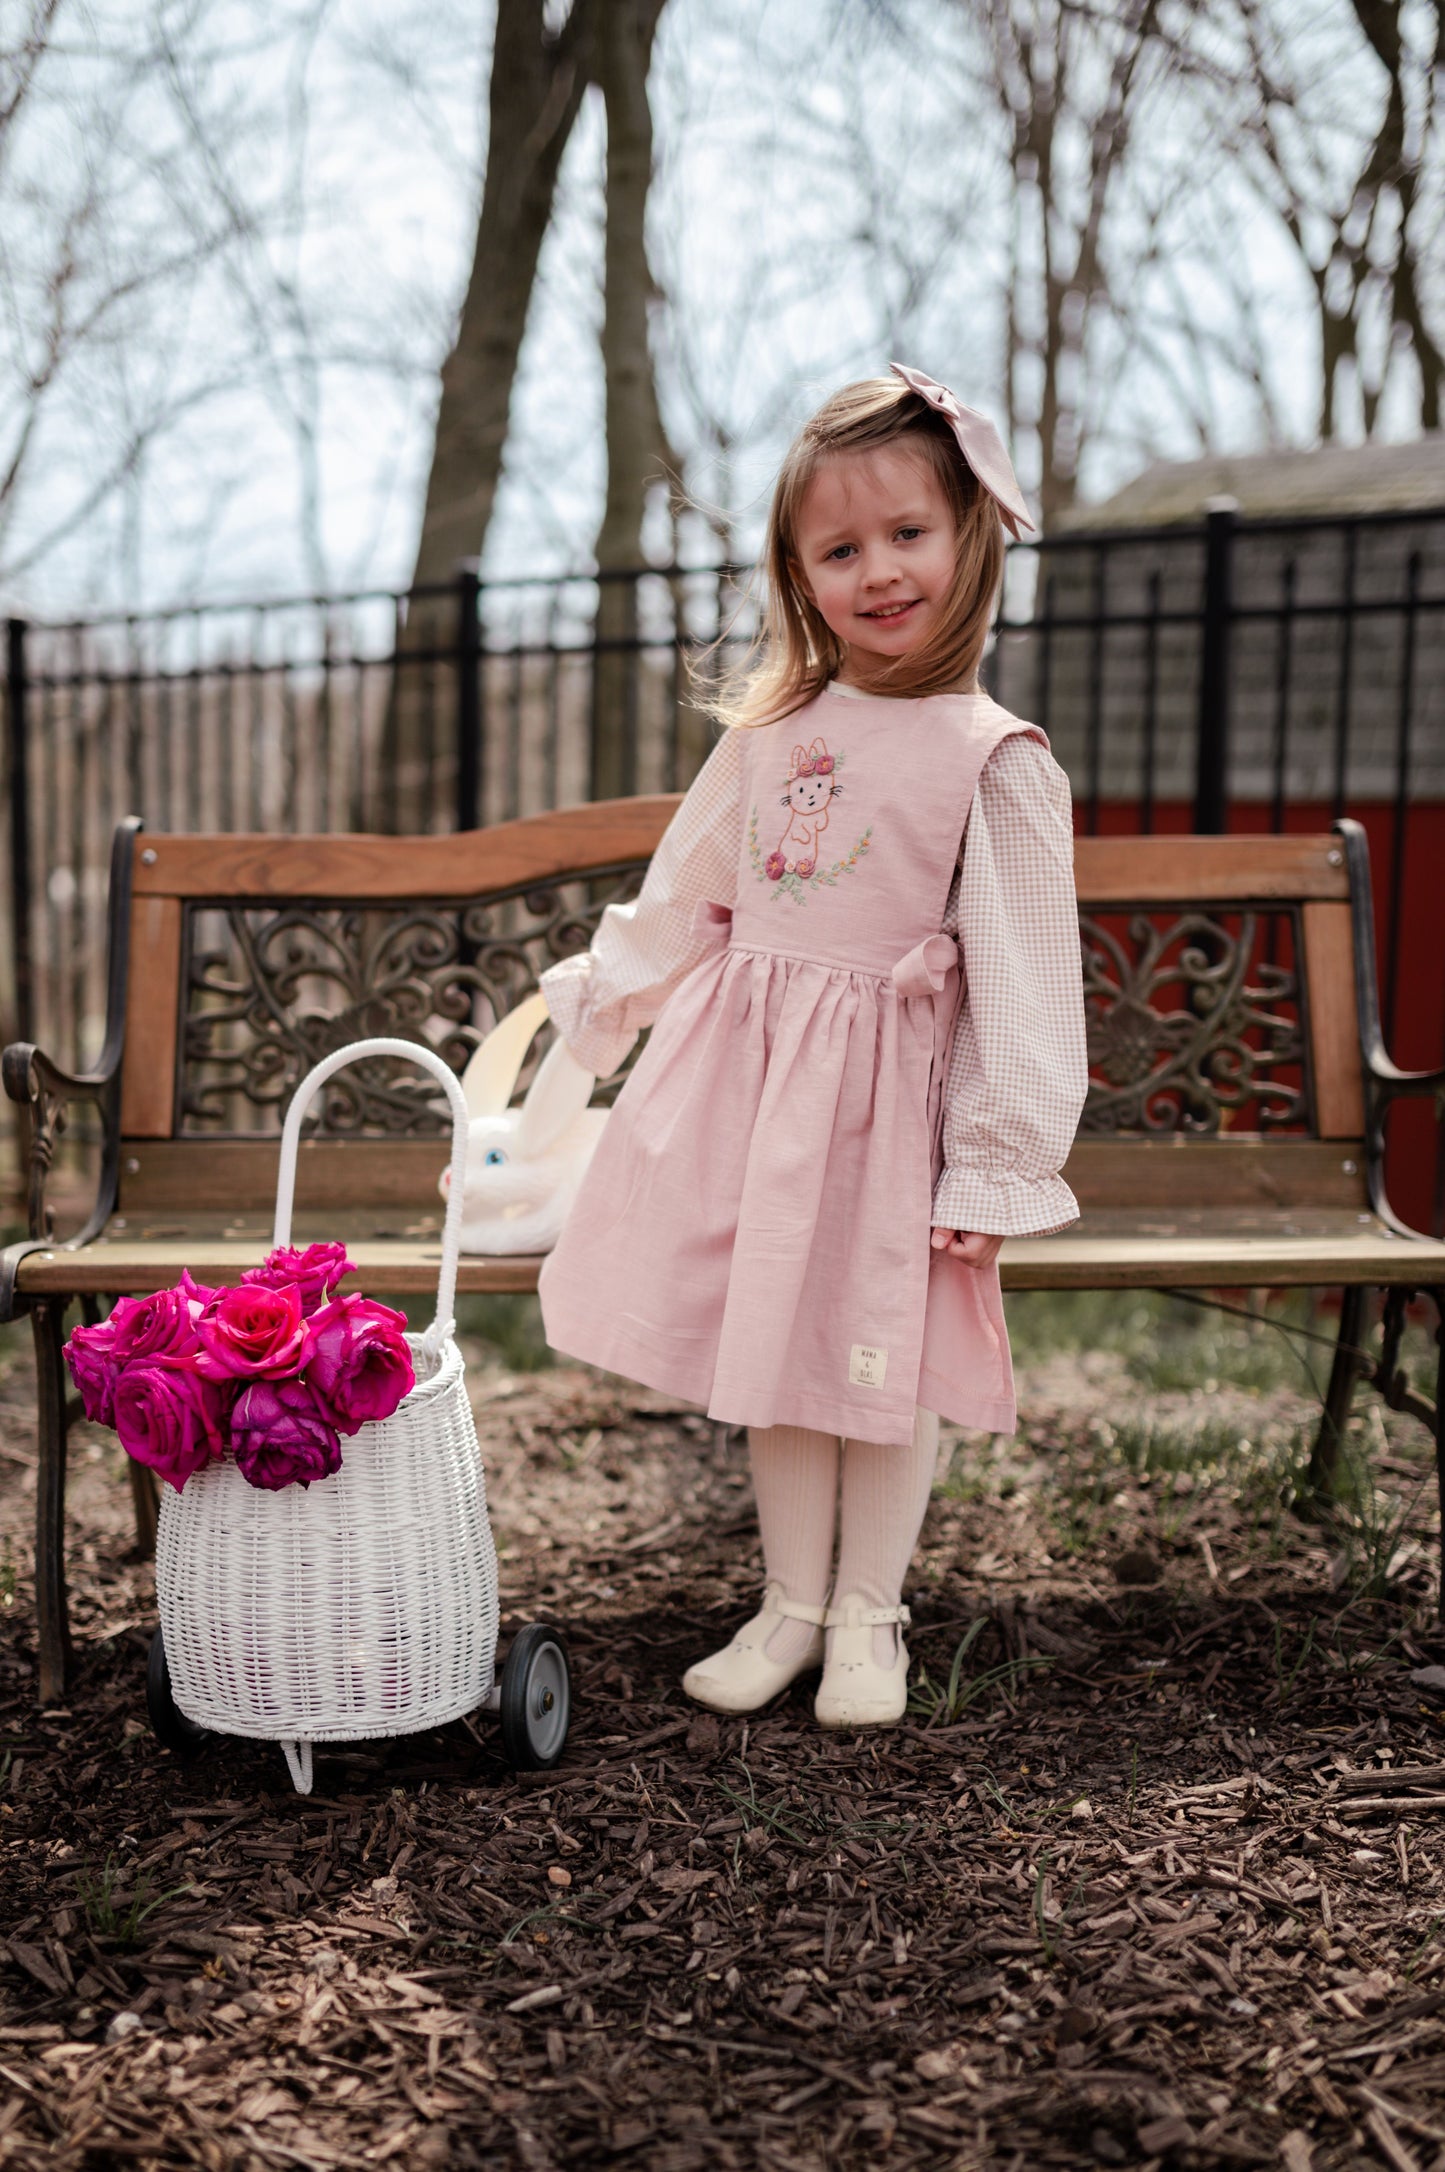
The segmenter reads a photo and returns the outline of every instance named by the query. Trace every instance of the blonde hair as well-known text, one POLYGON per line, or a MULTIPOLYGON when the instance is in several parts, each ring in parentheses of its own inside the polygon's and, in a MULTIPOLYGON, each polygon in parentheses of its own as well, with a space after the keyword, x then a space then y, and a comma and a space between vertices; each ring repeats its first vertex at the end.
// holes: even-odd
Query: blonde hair
POLYGON ((858 381, 834 394, 804 426, 787 453, 775 487, 758 571, 764 590, 757 631, 741 666, 726 679, 715 703, 716 714, 727 726, 750 727, 768 723, 810 702, 842 669, 848 653, 804 590, 797 552, 797 527, 806 494, 821 466, 833 456, 901 445, 923 457, 943 489, 956 529, 956 569, 933 636, 916 652, 851 673, 857 683, 872 692, 916 697, 974 686, 1003 574, 1005 542, 996 504, 969 469, 949 424, 899 377, 858 381))

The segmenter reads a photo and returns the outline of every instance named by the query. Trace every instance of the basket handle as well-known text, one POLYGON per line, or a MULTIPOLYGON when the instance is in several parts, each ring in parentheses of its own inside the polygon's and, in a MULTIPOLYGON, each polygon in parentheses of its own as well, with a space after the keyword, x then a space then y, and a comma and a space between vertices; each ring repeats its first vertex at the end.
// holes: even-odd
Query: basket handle
POLYGON ((337 1071, 362 1058, 385 1055, 406 1059, 433 1073, 446 1089, 453 1119, 449 1193, 442 1238, 442 1254, 435 1317, 421 1339, 428 1354, 433 1356, 453 1330, 455 1290, 460 1244, 465 1169, 470 1118, 459 1079, 432 1049, 400 1038, 380 1037, 357 1040, 323 1058, 303 1077, 289 1105, 282 1132, 273 1243, 280 1248, 290 1243, 296 1172, 302 1118, 317 1090, 337 1071))

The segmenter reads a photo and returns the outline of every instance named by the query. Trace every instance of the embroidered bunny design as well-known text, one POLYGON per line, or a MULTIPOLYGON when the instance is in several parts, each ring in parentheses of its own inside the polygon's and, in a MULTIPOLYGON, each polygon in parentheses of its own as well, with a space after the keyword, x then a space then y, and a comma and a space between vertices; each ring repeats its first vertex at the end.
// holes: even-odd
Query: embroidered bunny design
POLYGON ((837 887, 840 877, 853 873, 871 849, 871 823, 848 852, 829 865, 820 856, 820 840, 827 829, 832 801, 844 792, 839 776, 845 765, 845 752, 830 753, 821 736, 806 747, 795 745, 790 759, 786 790, 779 803, 788 811, 788 823, 778 846, 765 854, 760 834, 761 820, 759 805, 752 805, 745 849, 757 880, 767 885, 774 900, 786 896, 799 906, 806 903, 808 893, 837 887))
POLYGON ((819 839, 828 826, 830 803, 844 790, 836 777, 836 762, 820 736, 806 749, 799 743, 792 752, 788 785, 780 803, 789 811, 790 819, 771 863, 781 861, 779 872, 795 873, 804 881, 814 873, 819 857, 819 839))

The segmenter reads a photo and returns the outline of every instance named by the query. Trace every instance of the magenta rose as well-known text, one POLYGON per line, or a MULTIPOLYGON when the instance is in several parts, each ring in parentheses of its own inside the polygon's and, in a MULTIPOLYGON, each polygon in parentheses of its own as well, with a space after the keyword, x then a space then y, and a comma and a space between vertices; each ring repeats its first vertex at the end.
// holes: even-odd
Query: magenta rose
POLYGON ((114 1392, 121 1368, 114 1351, 115 1330, 111 1320, 92 1326, 78 1325, 65 1344, 65 1358, 88 1419, 107 1426, 114 1424, 114 1392))
POLYGON ((765 864, 765 871, 768 878, 774 881, 779 880, 785 872, 786 864, 783 853, 775 851, 768 858, 765 864))
POLYGON ((191 1475, 223 1452, 227 1389, 194 1371, 154 1359, 130 1362, 121 1372, 114 1394, 114 1426, 128 1455, 151 1468, 180 1492, 191 1475))
POLYGON ((250 1485, 265 1490, 279 1490, 295 1482, 306 1486, 339 1470, 342 1459, 337 1430, 319 1406, 312 1389, 304 1379, 257 1380, 242 1390, 233 1408, 230 1423, 231 1446, 240 1472, 250 1485))
POLYGON ((360 1295, 347 1295, 334 1300, 308 1322, 312 1348, 305 1374, 323 1411, 342 1434, 352 1435, 365 1423, 388 1418, 415 1384, 412 1357, 404 1336, 405 1315, 360 1295))
POLYGON ((831 775, 835 768, 835 758, 830 755, 824 755, 815 758, 812 766, 815 773, 821 776, 831 775))
POLYGON ((310 1315, 328 1301, 343 1276, 357 1270, 340 1243, 314 1243, 303 1249, 288 1247, 274 1249, 261 1267, 245 1271, 241 1278, 243 1284, 276 1288, 294 1285, 300 1293, 303 1314, 310 1315))
POLYGON ((107 1324, 113 1329, 113 1351, 121 1365, 139 1362, 186 1367, 198 1357, 200 1349, 196 1323, 210 1293, 184 1283, 180 1287, 163 1290, 139 1299, 118 1297, 107 1324))
POLYGON ((293 1375, 303 1369, 309 1353, 309 1336, 298 1285, 290 1283, 279 1289, 249 1284, 217 1291, 196 1322, 201 1348, 198 1361, 201 1370, 212 1379, 253 1378, 293 1375))

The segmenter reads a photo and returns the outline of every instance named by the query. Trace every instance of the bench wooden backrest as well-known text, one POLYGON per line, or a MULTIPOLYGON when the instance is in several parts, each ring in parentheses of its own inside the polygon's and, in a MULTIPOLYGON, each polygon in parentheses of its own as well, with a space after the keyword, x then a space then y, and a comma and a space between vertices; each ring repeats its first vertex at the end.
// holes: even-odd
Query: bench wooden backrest
MULTIPOLYGON (((444 838, 139 835, 134 851, 121 1120, 121 1206, 130 1213, 264 1207, 274 1185, 279 1121, 296 1078, 331 1045, 372 1032, 423 1032, 459 1065, 495 1011, 509 1009, 551 959, 581 945, 609 897, 631 895, 677 800, 660 797, 601 803, 444 838)), ((1083 838, 1075 850, 1095 1086, 1068 1172, 1085 1205, 1252 1208, 1364 1206, 1363 1097, 1349 867, 1339 836, 1083 838)), ((421 1073, 413 1084, 333 1102, 303 1154, 298 1199, 311 1206, 434 1204, 440 1126, 421 1073)))

